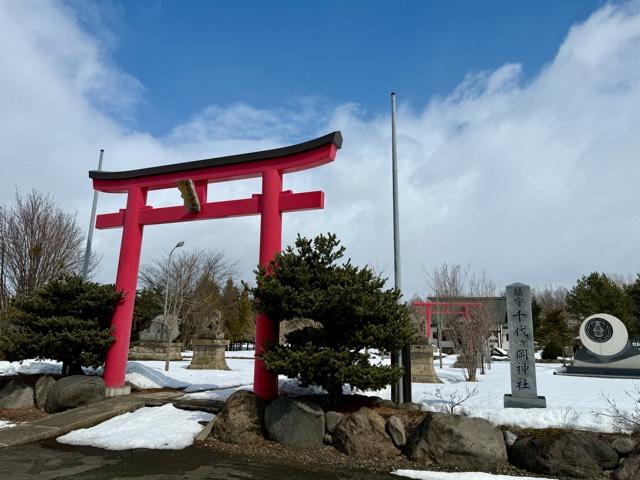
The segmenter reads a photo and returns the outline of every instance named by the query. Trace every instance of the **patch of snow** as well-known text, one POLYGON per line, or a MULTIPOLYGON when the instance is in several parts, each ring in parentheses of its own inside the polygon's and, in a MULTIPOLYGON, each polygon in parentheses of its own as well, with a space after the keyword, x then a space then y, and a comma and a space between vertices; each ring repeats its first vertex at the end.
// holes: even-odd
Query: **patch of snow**
POLYGON ((216 389, 230 388, 235 386, 252 384, 253 378, 253 362, 229 359, 227 363, 232 370, 191 370, 187 368, 190 364, 189 360, 171 362, 169 371, 164 370, 165 361, 130 361, 127 365, 126 381, 141 389, 166 388, 184 389, 185 392, 195 392, 216 389))
POLYGON ((236 359, 254 359, 255 354, 255 350, 242 350, 240 351, 227 351, 226 350, 225 355, 227 359, 231 358, 236 359))
POLYGON ((492 474, 480 472, 440 472, 430 471, 408 470, 398 470, 391 472, 392 474, 418 480, 510 480, 514 479, 519 480, 549 480, 548 478, 534 477, 528 477, 492 474))
POLYGON ((14 425, 14 424, 8 421, 2 420, 0 420, 0 429, 13 427, 14 425))
POLYGON ((212 390, 208 390, 190 393, 184 395, 179 399, 192 400, 192 399, 199 400, 209 400, 226 401, 227 398, 234 393, 239 390, 251 390, 251 385, 245 385, 241 386, 237 386, 223 389, 212 390))
POLYGON ((0 376, 11 376, 19 374, 31 375, 32 374, 61 374, 62 368, 62 364, 53 360, 25 360, 21 362, 16 362, 0 361, 0 376))
POLYGON ((187 411, 178 409, 170 404, 159 407, 145 407, 131 413, 127 413, 113 418, 91 428, 73 431, 58 438, 57 442, 76 445, 85 445, 112 450, 121 450, 138 448, 157 449, 182 449, 192 444, 195 437, 203 427, 199 422, 204 421, 209 422, 215 415, 198 411, 187 411))

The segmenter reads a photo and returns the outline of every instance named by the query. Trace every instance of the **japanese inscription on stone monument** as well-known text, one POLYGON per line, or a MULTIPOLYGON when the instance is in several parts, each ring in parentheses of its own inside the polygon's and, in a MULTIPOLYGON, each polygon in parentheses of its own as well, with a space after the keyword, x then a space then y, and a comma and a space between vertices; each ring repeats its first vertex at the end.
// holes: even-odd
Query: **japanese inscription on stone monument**
POLYGON ((533 329, 531 302, 531 291, 529 286, 520 283, 516 283, 506 287, 507 310, 509 337, 509 352, 511 372, 511 387, 512 393, 504 395, 504 404, 505 408, 513 407, 518 408, 546 408, 546 399, 537 395, 533 329))

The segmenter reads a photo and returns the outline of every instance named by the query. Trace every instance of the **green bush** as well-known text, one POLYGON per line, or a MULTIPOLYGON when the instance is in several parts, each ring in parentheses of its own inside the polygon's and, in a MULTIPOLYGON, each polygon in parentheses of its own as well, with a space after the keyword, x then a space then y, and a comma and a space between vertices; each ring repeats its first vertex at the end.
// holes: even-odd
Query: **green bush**
POLYGON ((557 360, 557 358, 562 356, 563 352, 562 346, 555 342, 549 342, 544 348, 541 355, 542 359, 549 360, 557 360))
POLYGON ((397 351, 408 343, 415 335, 407 307, 398 303, 401 293, 395 289, 384 289, 385 280, 380 278, 369 267, 361 268, 351 265, 350 261, 340 264, 344 249, 334 235, 319 235, 314 240, 298 237, 294 248, 289 247, 272 261, 268 267, 257 270, 257 287, 252 290, 255 310, 278 322, 300 318, 314 320, 314 324, 292 332, 286 336, 287 344, 274 346, 262 356, 267 370, 299 380, 303 386, 312 384, 324 387, 328 391, 332 401, 336 402, 341 394, 343 383, 359 389, 379 389, 400 379, 403 369, 398 366, 370 364, 367 349, 376 349, 381 352, 397 351))
POLYGON ((18 296, 12 302, 7 313, 11 323, 0 340, 0 348, 8 361, 19 361, 32 358, 41 359, 52 359, 63 362, 63 375, 82 373, 81 366, 98 367, 103 363, 109 347, 113 342, 110 324, 113 312, 121 297, 115 290, 114 285, 103 285, 85 281, 77 276, 65 275, 50 282, 32 294, 18 296))

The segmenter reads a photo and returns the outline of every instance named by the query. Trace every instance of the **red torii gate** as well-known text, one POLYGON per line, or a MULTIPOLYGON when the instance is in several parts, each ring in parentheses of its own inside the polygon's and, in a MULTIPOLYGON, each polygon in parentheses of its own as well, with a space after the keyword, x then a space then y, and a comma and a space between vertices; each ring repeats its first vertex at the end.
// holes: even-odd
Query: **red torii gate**
MULTIPOLYGON (((411 305, 416 308, 426 308, 426 325, 427 331, 426 333, 427 339, 431 339, 431 327, 433 314, 450 315, 463 315, 467 320, 469 317, 469 312, 470 308, 483 308, 483 302, 447 301, 429 301, 425 302, 419 301, 415 301, 411 305)), ((437 335, 441 335, 440 330, 437 335)))
MULTIPOLYGON (((93 181, 93 188, 104 193, 127 193, 126 208, 114 213, 97 215, 95 228, 102 229, 123 227, 123 231, 116 280, 116 289, 124 294, 122 302, 117 306, 112 319, 113 334, 115 339, 107 354, 104 371, 104 379, 110 395, 126 394, 125 377, 144 225, 149 225, 250 215, 261 215, 259 264, 266 266, 281 249, 282 212, 324 208, 324 193, 320 191, 297 193, 282 190, 283 174, 313 168, 333 161, 342 143, 341 133, 337 131, 311 141, 287 147, 243 154, 120 172, 89 171, 89 176, 93 181), (256 177, 262 177, 262 193, 245 199, 214 202, 207 202, 207 184, 256 177), (188 208, 181 206, 154 208, 146 204, 147 191, 176 188, 179 182, 184 189, 185 180, 193 182, 191 203, 188 208)), ((265 399, 272 399, 278 396, 277 376, 267 372, 259 357, 270 344, 278 342, 278 325, 261 313, 256 318, 256 355, 254 377, 254 393, 265 399)))

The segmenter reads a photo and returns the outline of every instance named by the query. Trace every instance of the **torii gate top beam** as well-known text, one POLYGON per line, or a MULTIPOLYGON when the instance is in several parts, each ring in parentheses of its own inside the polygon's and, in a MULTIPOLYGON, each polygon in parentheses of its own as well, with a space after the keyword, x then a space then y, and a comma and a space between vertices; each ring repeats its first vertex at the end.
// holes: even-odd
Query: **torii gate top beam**
POLYGON ((93 182, 94 189, 104 192, 115 193, 126 193, 130 187, 141 187, 151 190, 175 188, 177 181, 189 178, 195 182, 202 181, 209 183, 258 177, 265 171, 275 169, 283 173, 289 173, 311 168, 331 162, 335 158, 336 152, 342 145, 342 134, 338 131, 316 139, 295 145, 274 149, 243 154, 179 163, 168 165, 118 172, 90 171, 89 175, 93 182))

